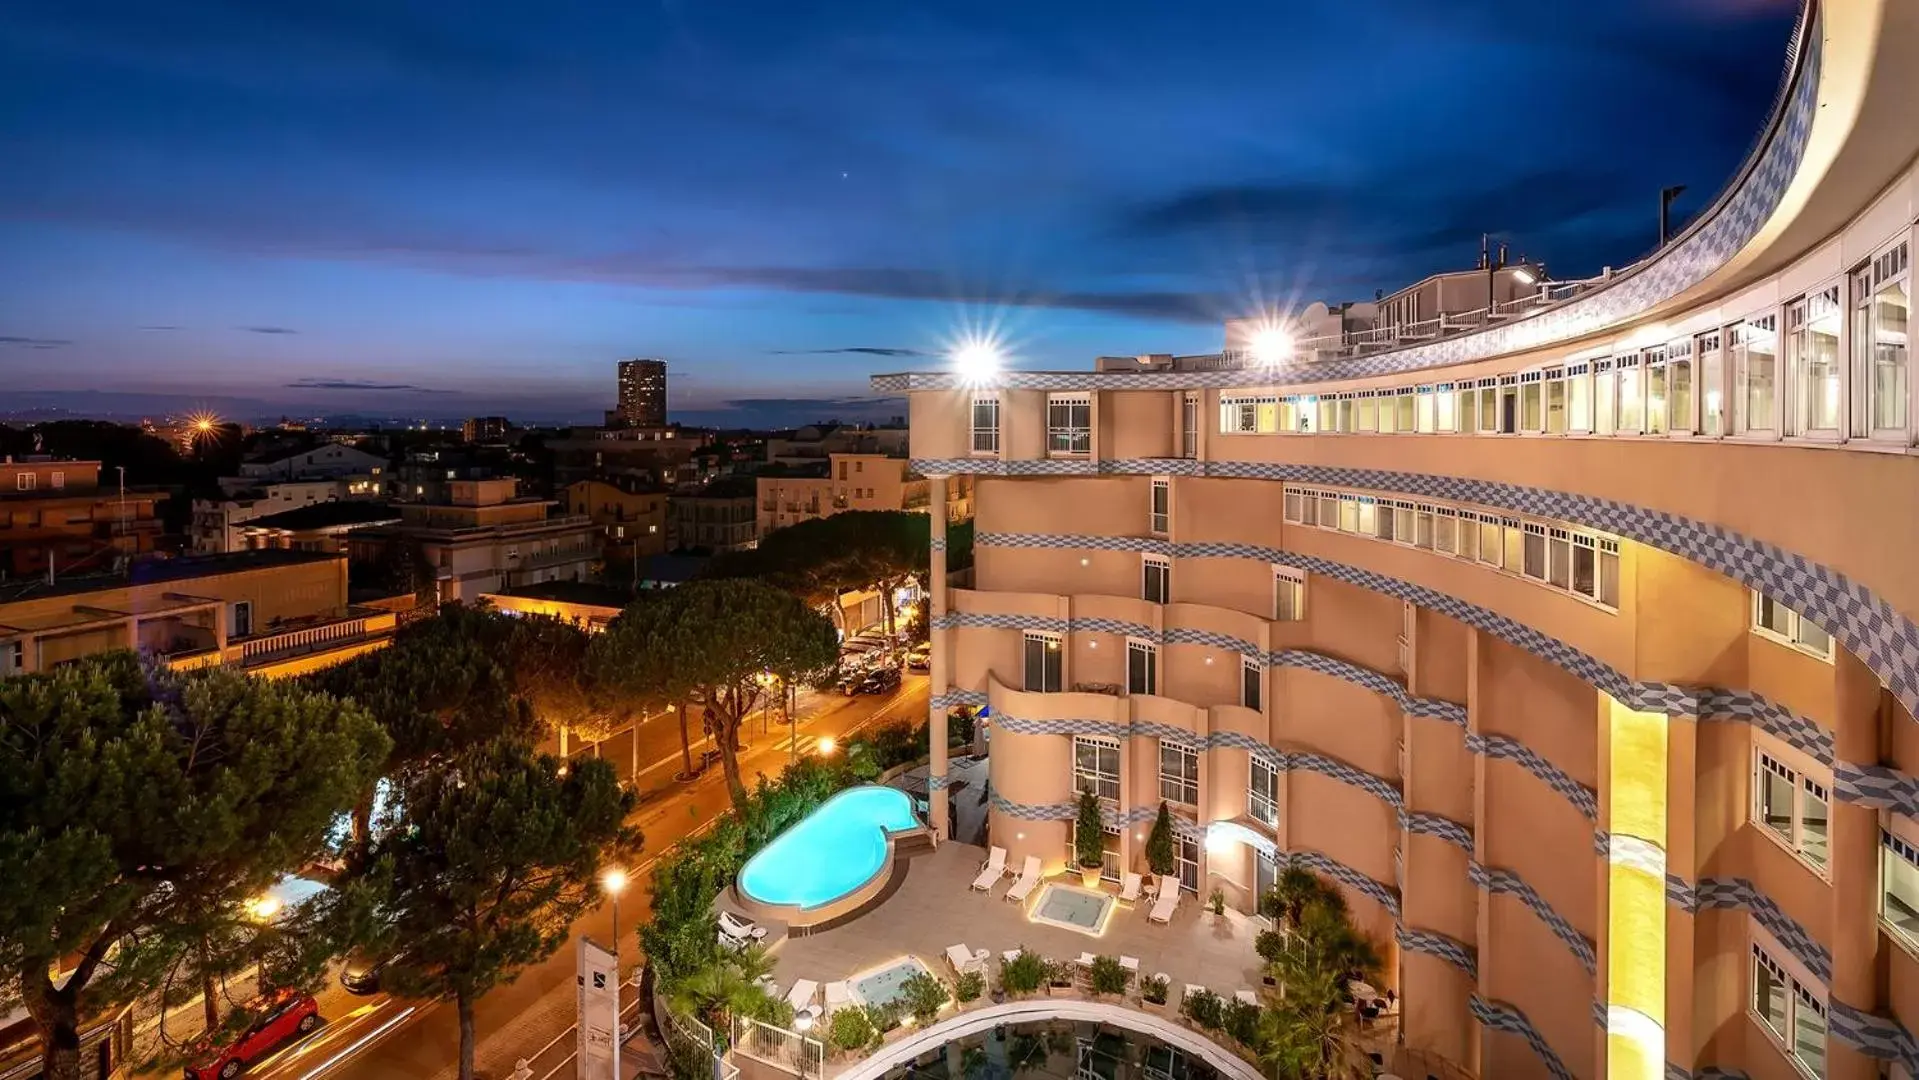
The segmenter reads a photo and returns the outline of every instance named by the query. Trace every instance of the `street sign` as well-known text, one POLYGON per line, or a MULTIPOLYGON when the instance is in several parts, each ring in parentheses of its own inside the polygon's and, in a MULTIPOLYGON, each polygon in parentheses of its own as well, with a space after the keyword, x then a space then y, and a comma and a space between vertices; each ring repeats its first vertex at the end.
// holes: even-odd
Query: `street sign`
POLYGON ((583 936, 579 941, 577 974, 578 990, 576 1080, 617 1080, 618 975, 615 953, 583 936))

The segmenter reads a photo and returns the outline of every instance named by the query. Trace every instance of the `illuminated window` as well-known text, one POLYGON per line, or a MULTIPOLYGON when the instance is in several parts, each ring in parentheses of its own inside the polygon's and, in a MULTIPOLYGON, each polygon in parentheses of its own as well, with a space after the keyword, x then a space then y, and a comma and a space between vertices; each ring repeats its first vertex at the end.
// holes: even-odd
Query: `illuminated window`
POLYGON ((1196 748, 1182 743, 1162 739, 1159 743, 1160 765, 1159 769, 1160 787, 1160 798, 1167 801, 1189 805, 1197 805, 1199 789, 1198 768, 1198 753, 1196 748))
POLYGON ((1142 598, 1152 603, 1165 604, 1170 602, 1170 561, 1164 558, 1155 556, 1144 556, 1142 562, 1142 598))
POLYGON ((971 404, 971 452, 975 454, 998 454, 1000 449, 1000 400, 995 396, 975 396, 971 404))
POLYGON ((1062 688, 1062 650, 1060 636, 1029 631, 1024 634, 1024 673, 1023 688, 1030 692, 1059 692, 1062 688))
POLYGON ((1048 434, 1047 450, 1049 455, 1076 456, 1090 453, 1090 395, 1050 395, 1047 400, 1048 434))
POLYGON ((1887 927, 1910 948, 1919 950, 1919 847, 1883 830, 1881 836, 1881 917, 1887 927))
POLYGON ((1758 635, 1795 648, 1810 655, 1829 661, 1833 658, 1833 643, 1831 637, 1820 627, 1779 602, 1755 590, 1753 591, 1752 630, 1758 635))
POLYGON ((1909 243, 1902 241, 1884 251, 1851 275, 1853 412, 1852 434, 1906 442, 1910 348, 1909 335, 1911 304, 1909 243))
POLYGON ((1793 403, 1786 429, 1788 433, 1835 436, 1840 432, 1843 405, 1839 337, 1841 314, 1838 284, 1790 303, 1786 309, 1785 361, 1788 384, 1792 387, 1793 403))
POLYGON ((1776 316, 1768 315, 1735 325, 1728 331, 1734 381, 1734 428, 1741 433, 1766 434, 1777 430, 1777 363, 1776 316))
POLYGON ((1274 621, 1302 621, 1305 617, 1305 575, 1302 571, 1287 567, 1274 566, 1274 621))
POLYGON ((1768 1039, 1808 1075, 1821 1080, 1826 1076, 1826 1050, 1829 1031, 1824 989, 1807 977, 1802 977, 1775 956, 1770 941, 1765 946, 1756 941, 1752 946, 1752 989, 1749 1001, 1749 1012, 1768 1039))
POLYGON ((1190 459, 1197 458, 1199 428, 1199 395, 1194 392, 1185 392, 1182 401, 1182 447, 1183 457, 1190 459))
POLYGON ((1128 640, 1128 690, 1129 694, 1148 695, 1157 695, 1157 647, 1150 643, 1136 640, 1128 640))
POLYGON ((1170 487, 1169 480, 1156 478, 1150 482, 1150 506, 1149 523, 1150 531, 1156 534, 1164 535, 1168 530, 1170 487))
POLYGON ((1097 797, 1115 800, 1119 798, 1120 752, 1118 741, 1088 736, 1073 736, 1073 778, 1075 791, 1092 791, 1097 797))
POLYGON ((1257 755, 1251 755, 1250 760, 1247 804, 1248 816, 1269 826, 1276 826, 1278 815, 1277 771, 1273 765, 1257 755))

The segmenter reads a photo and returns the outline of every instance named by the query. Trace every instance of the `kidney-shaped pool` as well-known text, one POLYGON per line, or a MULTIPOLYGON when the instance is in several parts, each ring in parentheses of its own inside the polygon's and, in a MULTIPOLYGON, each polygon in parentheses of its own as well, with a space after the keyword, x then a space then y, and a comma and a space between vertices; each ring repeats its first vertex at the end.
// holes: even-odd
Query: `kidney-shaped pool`
MULTIPOLYGON (((739 874, 737 885, 741 899, 752 907, 798 909, 800 913, 817 912, 862 891, 888 864, 889 834, 921 828, 908 794, 893 788, 869 785, 851 788, 832 797, 749 859, 739 874)), ((794 921, 791 912, 764 912, 794 921)))

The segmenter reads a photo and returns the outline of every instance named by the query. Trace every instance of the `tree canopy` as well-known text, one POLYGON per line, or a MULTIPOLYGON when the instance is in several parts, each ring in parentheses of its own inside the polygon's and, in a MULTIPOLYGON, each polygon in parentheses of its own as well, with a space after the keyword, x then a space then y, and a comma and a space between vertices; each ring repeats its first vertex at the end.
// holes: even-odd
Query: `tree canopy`
POLYGON ((756 579, 695 580, 631 604, 590 646, 587 666, 590 682, 633 703, 699 700, 710 709, 729 787, 736 805, 744 805, 745 790, 736 756, 740 722, 768 691, 763 675, 794 684, 822 678, 837 663, 838 637, 830 622, 793 594, 756 579))
POLYGON ((131 1000, 203 942, 209 913, 230 911, 318 854, 337 816, 374 780, 389 751, 389 740, 365 709, 299 684, 256 679, 220 668, 183 675, 123 651, 92 656, 45 673, 0 680, 0 881, 0 963, 17 983, 43 1038, 46 1074, 53 1080, 77 1078, 79 1018, 131 1000), (53 968, 75 957, 72 975, 56 987, 53 968))
MULTIPOLYGON (((534 754, 524 743, 498 740, 465 750, 435 768, 410 774, 397 792, 397 827, 382 833, 357 879, 365 888, 358 901, 371 900, 377 940, 393 957, 382 971, 382 982, 404 996, 453 999, 459 1011, 461 1035, 460 1077, 471 1080, 474 1054, 473 1003, 494 986, 512 979, 522 967, 548 957, 568 939, 572 922, 599 902, 601 866, 630 859, 639 851, 642 836, 624 822, 636 803, 635 795, 622 789, 609 762, 588 758, 563 769, 559 758, 534 754)), ((340 895, 355 903, 352 890, 340 895)))
POLYGON ((930 555, 930 520, 926 514, 901 511, 848 511, 813 519, 768 533, 757 548, 716 558, 708 567, 708 577, 753 577, 775 584, 815 604, 826 604, 841 592, 878 587, 889 593, 907 577, 927 572, 930 555))

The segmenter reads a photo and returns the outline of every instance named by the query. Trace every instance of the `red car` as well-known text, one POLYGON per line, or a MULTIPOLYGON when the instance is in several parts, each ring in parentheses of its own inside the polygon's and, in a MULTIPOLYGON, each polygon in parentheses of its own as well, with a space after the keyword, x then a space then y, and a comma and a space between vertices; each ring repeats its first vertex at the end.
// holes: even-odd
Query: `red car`
POLYGON ((257 1013, 255 1021, 227 1045, 220 1047, 209 1046, 184 1069, 187 1080, 230 1080, 290 1039, 313 1031, 320 1022, 317 1003, 311 995, 297 990, 283 989, 259 1001, 254 1007, 257 1013))

